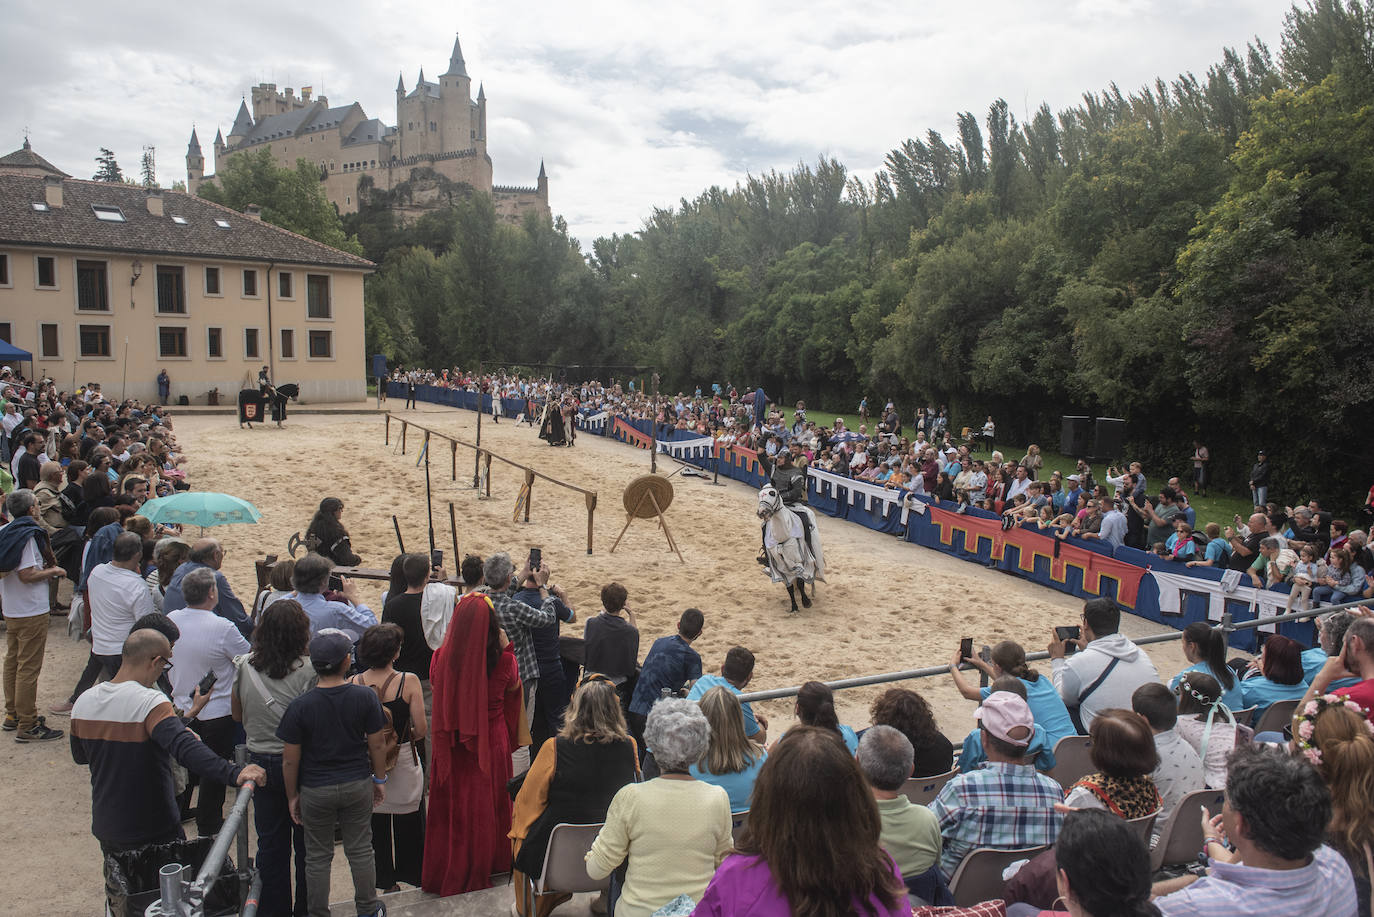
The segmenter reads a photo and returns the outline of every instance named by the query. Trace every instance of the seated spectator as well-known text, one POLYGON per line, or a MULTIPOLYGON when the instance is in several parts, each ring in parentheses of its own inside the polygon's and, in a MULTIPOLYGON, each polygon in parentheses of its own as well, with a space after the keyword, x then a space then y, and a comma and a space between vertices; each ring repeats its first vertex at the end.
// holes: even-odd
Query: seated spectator
POLYGON ((616 685, 627 709, 638 667, 639 633, 633 611, 626 607, 627 591, 621 584, 612 581, 601 589, 602 611, 587 620, 585 626, 585 647, 584 670, 605 675, 616 685))
POLYGON ((1348 697, 1365 710, 1370 722, 1374 724, 1374 618, 1367 616, 1355 616, 1345 632, 1340 655, 1330 657, 1324 667, 1315 678, 1299 704, 1301 710, 1317 695, 1331 691, 1340 696, 1348 697), (1333 685, 1344 670, 1359 676, 1360 680, 1353 685, 1337 688, 1333 685))
POLYGON ((1054 807, 1063 801, 1062 788, 1052 779, 1035 771, 1029 760, 1027 746, 1033 734, 1034 721, 1026 702, 1013 694, 1002 692, 991 695, 975 712, 989 764, 978 770, 957 775, 945 785, 930 806, 939 821, 943 841, 939 870, 947 882, 965 855, 979 846, 1004 849, 1053 844, 1063 816, 1054 807))
POLYGON ((1251 675, 1241 681, 1241 689, 1245 706, 1255 708, 1253 722, 1258 722, 1273 701, 1301 698, 1308 686, 1304 679, 1300 645, 1291 639, 1280 634, 1273 634, 1264 642, 1258 662, 1251 664, 1251 675))
POLYGON ((297 562, 293 575, 294 596, 310 618, 312 634, 318 634, 322 629, 335 628, 346 633, 356 642, 364 631, 378 622, 372 610, 360 601, 356 584, 350 578, 343 578, 341 591, 345 601, 331 601, 324 596, 334 564, 329 558, 313 552, 305 555, 297 562))
MULTIPOLYGON (((1310 685, 1332 656, 1341 656, 1346 632, 1355 618, 1348 609, 1327 614, 1316 619, 1318 646, 1303 651, 1301 657, 1305 681, 1310 685)), ((1342 674, 1324 688, 1324 692, 1332 692, 1358 683, 1361 679, 1342 669, 1342 674)))
POLYGON ((1223 687, 1222 702, 1232 711, 1242 709, 1246 706, 1236 673, 1226 663, 1227 646, 1225 632, 1202 621, 1189 623, 1183 630, 1182 647, 1185 658, 1190 662, 1190 666, 1174 676, 1169 683, 1169 688, 1175 691, 1183 675, 1190 672, 1205 672, 1217 680, 1223 687))
POLYGON ((613 796, 623 787, 634 781, 638 767, 638 755, 627 731, 615 687, 603 676, 587 676, 573 695, 559 736, 542 746, 515 799, 511 831, 514 853, 513 884, 519 917, 543 917, 572 896, 553 894, 533 898, 525 878, 540 878, 550 833, 557 823, 592 824, 604 821, 613 796))
POLYGON ((1227 798, 1220 814, 1215 816, 1203 809, 1202 817, 1206 822, 1205 852, 1211 859, 1207 877, 1189 875, 1154 885, 1155 903, 1163 917, 1232 917, 1243 914, 1318 917, 1354 917, 1357 901, 1351 870, 1339 853, 1322 843, 1332 814, 1332 798, 1318 773, 1304 759, 1248 744, 1237 749, 1228 763, 1227 798))
POLYGON ((1374 740, 1362 708, 1347 698, 1327 695, 1307 705, 1296 720, 1295 747, 1314 764, 1325 781, 1332 798, 1332 816, 1326 835, 1327 843, 1344 856, 1354 876, 1360 915, 1370 912, 1370 880, 1369 851, 1374 848, 1374 740))
POLYGON ((344 503, 336 497, 326 497, 321 502, 306 532, 305 541, 308 550, 326 556, 338 566, 358 566, 363 559, 352 551, 349 534, 340 521, 344 503))
MULTIPOLYGON (((801 726, 812 726, 832 731, 842 742, 851 755, 857 751, 858 737, 853 729, 839 723, 834 707, 834 691, 821 682, 809 681, 802 685, 798 693, 794 711, 801 726)), ((774 744, 774 749, 786 736, 785 732, 774 744)))
MULTIPOLYGON (((190 545, 182 539, 169 536, 159 540, 154 549, 153 558, 154 568, 145 578, 153 601, 155 612, 165 613, 165 596, 167 588, 175 571, 189 558, 190 545)), ((271 602, 262 605, 255 611, 260 613, 260 609, 271 602)))
POLYGON ((1003 675, 1013 676, 1024 685, 1026 699, 1038 726, 1042 727, 1047 737, 1047 746, 1051 751, 1060 738, 1077 733, 1064 702, 1052 682, 1027 665, 1023 646, 1013 641, 1001 641, 991 648, 991 662, 975 657, 956 659, 950 670, 957 690, 968 700, 982 701, 993 691, 991 687, 975 687, 968 683, 959 672, 959 662, 966 662, 985 674, 993 681, 1003 675))
POLYGON ((1095 716, 1102 710, 1127 708, 1134 689, 1145 683, 1158 680, 1157 670, 1149 657, 1124 635, 1119 633, 1120 610, 1113 598, 1101 597, 1085 602, 1081 625, 1080 651, 1066 660, 1066 645, 1055 636, 1048 648, 1052 661, 1052 680, 1081 734, 1085 734, 1095 716))
POLYGON ((246 638, 250 638, 253 625, 241 602, 235 595, 221 569, 226 551, 217 539, 201 538, 192 545, 187 560, 175 570, 164 591, 164 609, 167 614, 187 606, 182 594, 181 583, 185 576, 197 569, 207 568, 213 571, 218 602, 214 610, 215 614, 233 623, 246 638))
POLYGON ((662 697, 665 690, 671 695, 677 695, 702 675, 700 654, 690 645, 701 635, 704 624, 704 615, 697 608, 689 608, 680 615, 676 634, 655 640, 644 660, 626 718, 632 735, 638 741, 642 740, 645 719, 653 704, 662 697))
POLYGON ((1161 684, 1150 683, 1138 688, 1132 698, 1132 709, 1147 722, 1152 732, 1159 763, 1150 775, 1160 796, 1161 806, 1153 830, 1152 847, 1181 799, 1188 793, 1205 788, 1205 774, 1201 758, 1196 750, 1178 735, 1175 729, 1178 717, 1177 698, 1170 689, 1161 684))
POLYGON ((1221 689, 1216 679, 1203 672, 1185 672, 1180 677, 1174 692, 1178 695, 1178 717, 1175 728, 1180 737, 1197 751, 1203 762, 1206 787, 1214 789, 1225 789, 1226 763, 1232 751, 1241 745, 1249 743, 1253 735, 1251 728, 1236 723, 1229 710, 1221 701, 1221 689))
POLYGON ((1203 529, 1208 540, 1202 558, 1189 560, 1186 565, 1190 567, 1203 566, 1225 568, 1229 560, 1231 552, 1230 542, 1221 537, 1221 529, 1218 523, 1212 522, 1206 524, 1203 529))
POLYGON ((1149 857, 1138 835, 1120 820, 1098 810, 1071 811, 1065 818, 1053 851, 1058 895, 1065 903, 1066 910, 1044 910, 1022 903, 1012 904, 1007 910, 1007 917, 1158 917, 1159 911, 1150 901, 1151 891, 1149 857))
MULTIPOLYGON (((281 599, 288 597, 293 590, 292 580, 295 568, 295 558, 285 558, 275 562, 270 570, 268 580, 269 590, 260 595, 254 605, 253 616, 255 622, 266 607, 281 599)), ((178 543, 170 539, 164 539, 164 542, 178 543)), ((163 565, 158 561, 159 572, 163 565)), ((158 547, 161 549, 162 541, 158 547)))
POLYGON ((1315 604, 1329 603, 1336 604, 1357 600, 1365 585, 1365 569, 1354 560, 1354 555, 1346 548, 1330 551, 1330 560, 1325 574, 1319 578, 1313 586, 1310 600, 1315 604))
MULTIPOLYGON (((725 687, 738 697, 752 679, 755 657, 748 649, 736 645, 728 651, 719 675, 707 673, 699 677, 692 686, 687 696, 689 700, 699 701, 707 691, 714 687, 725 687)), ((767 719, 760 714, 756 715, 748 702, 741 702, 741 708, 746 736, 760 744, 767 743, 767 719)))
POLYGON ((878 810, 854 759, 821 728, 798 727, 767 761, 759 777, 750 819, 737 848, 716 871, 693 913, 706 917, 748 914, 866 914, 882 917, 911 913, 898 868, 880 844, 882 822, 878 810))
POLYGON ((1160 795, 1151 775, 1160 763, 1149 724, 1140 716, 1129 710, 1107 710, 1095 717, 1091 732, 1090 760, 1097 771, 1078 780, 1066 795, 1065 804, 1074 808, 1103 808, 1124 819, 1139 818, 1158 811, 1161 805, 1160 795))
POLYGON ((645 782, 625 785, 613 797, 604 824, 586 855, 587 873, 594 879, 603 879, 627 862, 624 880, 617 901, 613 884, 611 908, 618 917, 647 917, 681 894, 698 901, 732 844, 730 805, 725 789, 695 780, 689 773, 690 766, 701 759, 708 749, 710 726, 696 702, 670 698, 656 702, 647 719, 644 737, 662 775, 645 782))
POLYGON ((939 824, 928 807, 913 804, 901 791, 912 770, 914 751, 910 743, 902 733, 890 726, 875 726, 865 731, 860 741, 857 760, 876 801, 882 825, 879 843, 893 859, 910 888, 923 898, 933 902, 934 894, 921 894, 912 884, 927 872, 926 882, 936 882, 935 866, 938 862, 941 844, 939 824))
POLYGON ((705 756, 690 768, 691 775, 700 781, 721 786, 729 794, 732 813, 748 812, 755 780, 767 756, 767 750, 744 735, 743 720, 739 702, 733 694, 721 686, 708 691, 701 699, 700 706, 710 726, 710 742, 705 756))
MULTIPOLYGON (((1054 768, 1056 761, 1048 735, 1040 723, 1035 723, 1033 735, 1027 749, 1027 757, 1031 759, 1036 769, 1045 773, 1054 768)), ((982 743, 981 729, 974 729, 966 736, 958 758, 958 769, 967 772, 981 767, 987 759, 982 743)), ((1003 675, 993 680, 987 696, 1000 691, 1011 692, 1026 701, 1026 688, 1022 681, 1012 676, 1003 675)))
POLYGON ((920 694, 910 689, 889 688, 874 701, 870 709, 870 722, 874 725, 892 726, 908 738, 915 750, 914 777, 941 776, 951 770, 954 754, 952 742, 940 732, 929 705, 920 694))

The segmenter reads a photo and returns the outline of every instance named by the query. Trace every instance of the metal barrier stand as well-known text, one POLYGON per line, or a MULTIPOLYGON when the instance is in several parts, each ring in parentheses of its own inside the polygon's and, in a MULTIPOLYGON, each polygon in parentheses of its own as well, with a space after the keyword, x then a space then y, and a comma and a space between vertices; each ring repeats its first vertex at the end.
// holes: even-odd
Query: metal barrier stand
MULTIPOLYGON (((1240 622, 1232 622, 1230 613, 1225 613, 1219 625, 1227 634, 1283 622, 1322 616, 1338 611, 1370 604, 1370 600, 1362 600, 1240 622)), ((901 671, 856 677, 826 682, 827 686, 835 690, 862 687, 947 674, 949 669, 948 664, 901 671)), ((739 697, 740 702, 763 701, 797 696, 801 686, 789 687, 742 693, 739 697)), ((1131 641, 1138 645, 1168 642, 1182 639, 1181 629, 1168 632, 1145 636, 1131 641)), ((1044 660, 1050 658, 1048 651, 1026 653, 1027 662, 1044 660)))

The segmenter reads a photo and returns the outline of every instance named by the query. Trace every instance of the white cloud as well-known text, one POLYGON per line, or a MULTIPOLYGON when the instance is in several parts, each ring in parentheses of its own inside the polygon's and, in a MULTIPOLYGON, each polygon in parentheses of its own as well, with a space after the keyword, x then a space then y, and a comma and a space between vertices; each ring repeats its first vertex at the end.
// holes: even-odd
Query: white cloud
POLYGON ((655 206, 669 206, 714 184, 730 186, 744 176, 833 154, 861 174, 870 174, 896 144, 933 128, 952 135, 955 112, 969 110, 982 119, 990 102, 1001 96, 1020 119, 1046 101, 1057 110, 1114 81, 1126 90, 1188 70, 1202 74, 1228 45, 1240 47, 1257 35, 1276 48, 1287 0, 1080 0, 1072 3, 1014 0, 956 3, 851 2, 642 4, 619 0, 495 5, 340 0, 322 18, 314 9, 250 0, 208 8, 147 2, 117 5, 71 0, 61 4, 17 3, 0 31, 0 152, 18 147, 27 126, 36 151, 80 178, 91 174, 98 147, 113 148, 125 170, 135 171, 143 144, 155 144, 163 183, 184 177, 183 155, 193 122, 207 154, 217 126, 228 128, 241 98, 256 81, 312 87, 336 104, 358 100, 370 115, 393 123, 396 73, 411 87, 422 65, 430 78, 445 70, 454 30, 461 31, 468 71, 489 95, 489 147, 498 183, 532 185, 541 159, 547 162, 553 208, 586 243, 599 234, 636 231, 655 206))

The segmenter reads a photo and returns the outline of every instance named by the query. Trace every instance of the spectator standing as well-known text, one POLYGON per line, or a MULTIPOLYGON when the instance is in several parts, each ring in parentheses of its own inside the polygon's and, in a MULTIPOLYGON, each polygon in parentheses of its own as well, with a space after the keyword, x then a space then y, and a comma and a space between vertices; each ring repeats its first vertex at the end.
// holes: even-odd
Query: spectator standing
POLYGON ((1257 461, 1252 467, 1249 478, 1249 485, 1252 495, 1252 505, 1258 510, 1263 510, 1268 502, 1268 493, 1270 481, 1270 467, 1265 449, 1257 452, 1257 461))
MULTIPOLYGON (((215 611, 218 600, 215 570, 201 568, 190 572, 182 579, 181 588, 187 607, 171 612, 168 617, 180 630, 178 664, 170 673, 174 702, 181 709, 190 709, 193 694, 204 678, 214 675, 208 701, 191 725, 206 746, 227 760, 232 757, 237 729, 231 715, 231 696, 235 670, 235 658, 249 652, 252 646, 228 620, 218 616, 215 611)), ((223 821, 224 783, 214 781, 201 783, 196 811, 197 833, 204 837, 217 833, 223 821)), ((183 797, 189 800, 189 786, 183 797)))
POLYGON ((1192 457, 1195 490, 1198 496, 1206 498, 1206 489, 1208 481, 1208 465, 1210 461, 1210 453, 1207 447, 1198 440, 1194 440, 1194 449, 1192 457))
POLYGON ((1115 600, 1100 596, 1085 603, 1081 624, 1080 652, 1066 660, 1066 644, 1055 635, 1048 647, 1052 663, 1052 680, 1081 734, 1085 734, 1099 711, 1111 708, 1126 708, 1135 689, 1146 682, 1158 680, 1157 670, 1149 657, 1124 635, 1119 633, 1120 611, 1115 600))
POLYGON ((231 716, 243 725, 250 762, 264 770, 267 783, 255 794, 253 808, 257 845, 255 861, 263 882, 260 913, 265 917, 284 917, 305 912, 307 899, 304 830, 292 818, 283 775, 284 744, 277 734, 283 715, 292 702, 315 686, 318 676, 307 655, 310 636, 309 619, 295 600, 283 599, 269 604, 258 618, 251 654, 237 658, 231 697, 231 716), (293 896, 292 869, 293 851, 295 875, 293 896))
POLYGON ((170 395, 170 378, 165 368, 162 368, 158 374, 156 380, 159 402, 163 405, 167 405, 170 395))
POLYGON ((318 633, 325 629, 338 629, 349 635, 356 642, 367 628, 378 622, 370 607, 360 601, 355 582, 348 578, 342 578, 342 593, 344 601, 330 600, 324 596, 334 564, 329 558, 312 551, 297 561, 292 579, 295 590, 292 597, 298 601, 311 620, 312 633, 318 633))
POLYGON ((415 553, 402 555, 396 559, 400 566, 400 583, 394 578, 382 610, 381 621, 398 626, 404 636, 395 665, 397 671, 413 673, 419 680, 427 716, 432 709, 430 670, 433 652, 442 641, 456 596, 454 588, 441 583, 433 584, 443 589, 436 589, 428 603, 433 606, 435 627, 431 629, 424 613, 431 583, 431 566, 427 555, 415 553), (430 640, 435 637, 437 645, 432 646, 430 640))
POLYGON ((1238 914, 1301 914, 1305 917, 1351 917, 1356 914, 1357 901, 1351 870, 1340 854, 1322 843, 1332 812, 1331 796, 1316 770, 1302 759, 1254 745, 1240 746, 1229 761, 1226 800, 1218 816, 1204 810, 1204 854, 1211 859, 1207 877, 1187 876, 1155 884, 1156 905, 1164 917, 1231 917, 1238 914))
POLYGON ((724 687, 716 687, 707 692, 699 703, 710 727, 710 738, 707 753, 688 770, 697 780, 723 787, 729 796, 732 814, 748 812, 755 780, 768 755, 765 749, 745 736, 739 701, 724 687))
POLYGON ((881 822, 880 845, 892 858, 909 888, 925 900, 933 902, 935 894, 921 894, 934 888, 914 888, 916 882, 935 884, 937 880, 936 870, 941 848, 940 828, 935 816, 927 806, 913 804, 900 792, 913 771, 914 751, 909 740, 894 727, 875 726, 865 731, 860 741, 856 759, 876 802, 881 822))
MULTIPOLYGON (((736 646, 728 651, 719 675, 709 673, 701 675, 693 684, 687 696, 689 700, 699 701, 709 689, 716 687, 724 687, 738 697, 751 681, 756 658, 747 648, 736 646)), ((756 715, 748 702, 741 702, 741 709, 746 736, 760 744, 767 743, 767 719, 761 715, 756 715)))
POLYGON ((308 912, 311 917, 330 917, 330 879, 336 829, 340 834, 352 877, 355 913, 362 917, 381 917, 385 912, 375 889, 375 859, 371 843, 371 820, 373 808, 384 800, 386 777, 383 710, 374 691, 346 681, 353 643, 348 634, 336 629, 327 629, 313 636, 309 645, 311 664, 318 676, 317 686, 291 701, 276 732, 283 743, 283 780, 292 817, 304 830, 308 912))
POLYGON ((627 590, 620 583, 612 582, 601 589, 602 612, 586 621, 584 636, 584 670, 605 675, 616 685, 626 709, 631 698, 638 667, 639 633, 633 611, 626 606, 627 590))
POLYGON ((142 539, 136 533, 124 532, 114 539, 112 560, 93 569, 88 580, 90 602, 92 653, 102 665, 104 677, 111 678, 119 671, 121 647, 136 623, 143 616, 156 610, 146 583, 140 574, 143 551, 142 539))
POLYGON ((1178 715, 1177 699, 1173 692, 1162 684, 1147 683, 1136 690, 1132 698, 1132 709, 1147 722, 1152 733, 1159 763, 1150 774, 1160 798, 1160 810, 1153 829, 1155 841, 1162 833, 1165 825, 1176 810, 1178 803, 1187 793, 1203 789, 1206 785, 1205 771, 1198 751, 1180 737, 1176 730, 1178 715))
POLYGON ((251 636, 252 623, 245 611, 242 603, 235 595, 221 569, 226 551, 218 540, 211 538, 202 538, 192 545, 187 562, 176 569, 167 585, 164 595, 163 606, 169 613, 187 605, 183 597, 181 584, 185 576, 196 569, 209 568, 214 574, 218 603, 214 610, 216 614, 234 624, 245 638, 251 636))
POLYGON ((701 656, 691 645, 700 635, 704 626, 704 614, 696 608, 688 608, 680 615, 676 634, 655 640, 644 660, 626 716, 631 733, 643 752, 643 729, 647 715, 653 704, 667 692, 676 695, 702 675, 701 656))
MULTIPOLYGON (((565 673, 561 648, 560 622, 571 622, 576 619, 573 607, 554 596, 555 623, 530 628, 530 635, 534 648, 539 671, 531 729, 532 742, 536 750, 549 738, 557 735, 563 725, 563 717, 571 698, 572 690, 565 673)), ((536 576, 532 575, 525 580, 513 597, 534 608, 542 607, 545 596, 536 576)))
MULTIPOLYGON (((176 569, 189 558, 189 545, 179 538, 169 536, 159 540, 154 548, 153 557, 154 567, 145 578, 155 610, 159 613, 166 613, 165 598, 166 589, 176 569)), ((261 609, 271 602, 265 602, 256 610, 260 615, 261 609)), ((272 595, 268 593, 265 597, 272 595)))
POLYGON ((0 528, 0 598, 6 630, 6 653, 3 672, 3 688, 5 704, 4 731, 15 731, 15 741, 20 744, 60 739, 65 733, 47 726, 44 718, 37 715, 37 686, 43 664, 50 615, 48 582, 65 575, 65 570, 57 565, 50 548, 48 537, 39 521, 37 500, 32 490, 20 488, 6 496, 4 504, 11 521, 0 528))
POLYGON ((212 780, 226 784, 265 783, 265 773, 256 765, 236 767, 205 746, 177 715, 169 699, 154 686, 174 655, 168 639, 156 630, 140 629, 132 632, 121 648, 122 665, 114 678, 82 694, 72 713, 71 751, 75 763, 90 766, 92 831, 105 855, 150 845, 169 843, 183 838, 170 764, 173 759, 206 781, 212 780))
POLYGON ((1059 783, 1037 772, 1028 760, 1028 744, 1033 734, 1034 720, 1026 702, 1012 693, 996 692, 975 711, 988 761, 982 769, 957 775, 945 785, 930 806, 941 826, 942 846, 939 870, 947 882, 966 854, 980 846, 1003 849, 1053 844, 1063 817, 1054 807, 1064 799, 1059 783))

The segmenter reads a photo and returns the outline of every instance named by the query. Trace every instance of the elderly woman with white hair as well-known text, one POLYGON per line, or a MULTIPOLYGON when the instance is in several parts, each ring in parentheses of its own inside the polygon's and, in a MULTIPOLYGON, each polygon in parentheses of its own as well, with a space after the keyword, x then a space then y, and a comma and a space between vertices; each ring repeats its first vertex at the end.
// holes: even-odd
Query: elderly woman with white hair
POLYGON ((586 857, 588 875, 603 879, 627 861, 628 867, 614 908, 617 917, 647 917, 681 894, 699 901, 718 865, 732 847, 730 803, 725 789, 693 779, 688 770, 707 752, 711 729, 696 701, 670 698, 657 701, 646 719, 645 742, 659 767, 660 776, 643 783, 625 785, 613 798, 603 826, 586 857))

